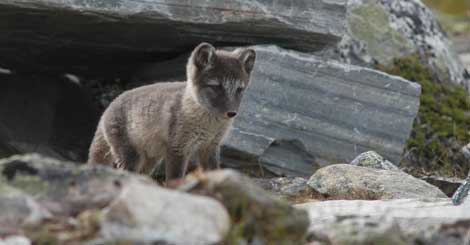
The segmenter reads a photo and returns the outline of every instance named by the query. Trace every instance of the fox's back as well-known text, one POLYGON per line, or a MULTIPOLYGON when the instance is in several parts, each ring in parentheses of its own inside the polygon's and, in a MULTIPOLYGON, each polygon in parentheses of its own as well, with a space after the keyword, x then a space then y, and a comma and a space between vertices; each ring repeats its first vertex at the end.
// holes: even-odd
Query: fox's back
POLYGON ((165 82, 139 87, 125 92, 116 98, 109 106, 104 115, 104 120, 119 120, 121 124, 125 125, 124 129, 132 143, 143 148, 147 148, 157 142, 164 144, 168 141, 170 125, 181 109, 181 99, 185 90, 186 82, 165 82))

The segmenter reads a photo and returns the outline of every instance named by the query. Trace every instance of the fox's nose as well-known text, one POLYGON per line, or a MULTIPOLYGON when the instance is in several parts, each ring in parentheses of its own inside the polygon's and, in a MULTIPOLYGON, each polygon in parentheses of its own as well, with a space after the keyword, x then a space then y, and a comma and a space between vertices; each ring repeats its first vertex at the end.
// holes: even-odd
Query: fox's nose
POLYGON ((232 118, 236 116, 237 114, 237 112, 230 111, 232 112, 227 112, 226 115, 228 118, 232 118))

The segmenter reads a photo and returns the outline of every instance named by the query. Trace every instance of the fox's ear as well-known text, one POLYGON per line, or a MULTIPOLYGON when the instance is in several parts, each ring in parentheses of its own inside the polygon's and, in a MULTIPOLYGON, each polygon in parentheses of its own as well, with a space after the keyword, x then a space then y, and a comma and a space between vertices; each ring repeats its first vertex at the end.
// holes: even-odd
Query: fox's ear
POLYGON ((216 53, 215 49, 211 44, 203 42, 196 47, 192 53, 191 58, 192 61, 195 66, 199 69, 203 69, 214 64, 216 57, 216 53))
POLYGON ((256 56, 256 52, 252 49, 244 49, 240 51, 240 59, 246 72, 249 73, 251 73, 254 67, 256 56))

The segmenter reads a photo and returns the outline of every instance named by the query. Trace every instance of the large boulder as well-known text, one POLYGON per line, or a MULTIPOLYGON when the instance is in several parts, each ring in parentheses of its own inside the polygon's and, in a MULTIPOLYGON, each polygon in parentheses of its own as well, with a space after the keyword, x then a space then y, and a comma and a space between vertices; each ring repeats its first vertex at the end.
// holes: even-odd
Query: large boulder
POLYGON ((385 245, 408 244, 427 244, 431 245, 446 244, 463 244, 468 243, 470 236, 470 212, 468 212, 469 204, 460 206, 453 206, 449 199, 402 199, 400 200, 376 201, 334 201, 314 202, 296 205, 297 208, 308 211, 312 222, 309 231, 310 242, 322 244, 342 244, 346 245, 361 244, 381 244, 385 245))
POLYGON ((419 54, 424 62, 443 80, 447 80, 470 89, 470 74, 465 69, 458 57, 452 49, 450 42, 431 11, 419 0, 393 0, 389 1, 379 0, 354 0, 348 2, 347 25, 347 33, 334 51, 328 52, 327 56, 332 57, 347 63, 373 66, 378 64, 385 65, 391 64, 394 59, 414 54, 419 54))
POLYGON ((247 2, 239 0, 235 1, 204 0, 186 1, 156 0, 145 1, 131 0, 8 0, 0 2, 0 28, 3 34, 0 43, 0 63, 3 68, 15 70, 69 72, 79 74, 99 74, 110 77, 117 77, 128 74, 139 65, 148 62, 163 60, 188 51, 202 41, 217 43, 242 44, 252 44, 271 43, 290 48, 308 51, 316 51, 337 44, 343 34, 346 11, 346 0, 335 0, 263 1, 259 0, 247 2))
POLYGON ((308 180, 308 185, 316 191, 326 197, 332 199, 364 199, 368 200, 385 199, 422 198, 444 198, 447 196, 436 187, 424 181, 400 171, 382 170, 366 167, 362 167, 346 164, 335 164, 320 169, 308 180))
POLYGON ((230 166, 262 166, 279 175, 296 176, 310 176, 318 166, 312 162, 323 164, 330 162, 349 162, 362 152, 373 150, 394 162, 399 162, 405 143, 409 136, 419 105, 420 86, 403 79, 370 69, 324 60, 316 56, 282 49, 274 46, 255 46, 257 59, 250 86, 243 100, 240 114, 234 122, 233 128, 224 145, 223 157, 226 164, 230 166))

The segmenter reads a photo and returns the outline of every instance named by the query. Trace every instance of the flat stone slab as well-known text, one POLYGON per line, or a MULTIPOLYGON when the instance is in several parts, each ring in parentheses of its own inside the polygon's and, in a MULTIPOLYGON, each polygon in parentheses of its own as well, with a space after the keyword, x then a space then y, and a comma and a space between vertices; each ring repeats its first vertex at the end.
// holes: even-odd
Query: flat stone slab
POLYGON ((257 0, 253 1, 203 0, 183 1, 159 0, 5 0, 0 2, 0 27, 2 34, 0 41, 0 67, 9 69, 64 70, 71 73, 98 72, 105 67, 114 73, 124 73, 137 63, 154 61, 168 58, 188 51, 201 42, 236 44, 275 44, 289 48, 307 51, 314 51, 334 46, 343 36, 346 11, 346 0, 303 0, 293 1, 257 0), (116 69, 116 65, 121 65, 122 69, 116 69))
POLYGON ((282 49, 275 46, 256 46, 257 58, 251 82, 243 100, 240 114, 235 121, 234 126, 224 146, 224 154, 225 162, 234 166, 251 161, 255 165, 260 163, 271 171, 281 175, 310 176, 317 167, 313 162, 321 164, 331 162, 349 162, 362 152, 373 150, 393 162, 398 163, 406 141, 409 136, 419 106, 420 86, 399 77, 389 75, 375 70, 323 60, 316 56, 282 49))

